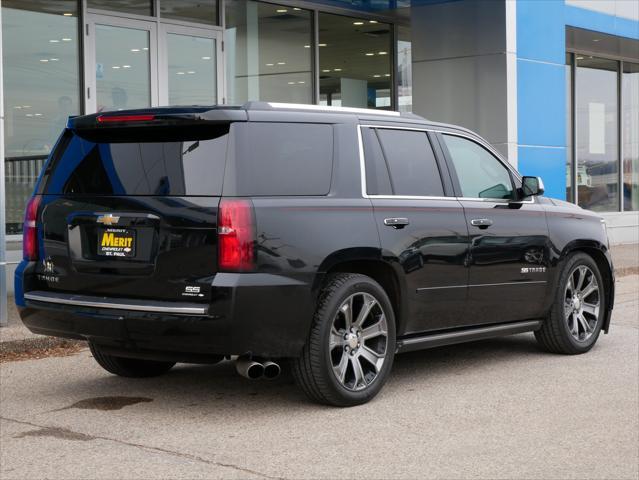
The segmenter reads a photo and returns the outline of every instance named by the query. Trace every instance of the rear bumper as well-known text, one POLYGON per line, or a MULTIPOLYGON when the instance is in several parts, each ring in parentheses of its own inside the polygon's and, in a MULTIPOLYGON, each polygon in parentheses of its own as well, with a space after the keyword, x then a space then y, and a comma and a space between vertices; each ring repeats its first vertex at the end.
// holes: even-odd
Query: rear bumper
POLYGON ((210 304, 185 303, 92 297, 51 292, 28 291, 16 298, 22 321, 34 333, 62 337, 88 340, 119 351, 125 351, 131 354, 152 352, 157 359, 164 351, 167 358, 188 360, 206 356, 251 354, 269 357, 291 357, 298 356, 307 338, 312 317, 311 287, 305 282, 274 274, 236 274, 218 273, 213 280, 213 299, 210 304))

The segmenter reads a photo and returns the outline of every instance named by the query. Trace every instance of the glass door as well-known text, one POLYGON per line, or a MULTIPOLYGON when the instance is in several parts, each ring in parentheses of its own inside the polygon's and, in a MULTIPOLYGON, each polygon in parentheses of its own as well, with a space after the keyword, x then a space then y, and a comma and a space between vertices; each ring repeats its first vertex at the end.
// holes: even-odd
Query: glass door
POLYGON ((220 63, 223 57, 221 50, 221 32, 214 30, 186 27, 176 25, 164 24, 160 26, 159 84, 160 105, 212 105, 223 103, 222 92, 222 84, 223 78, 220 63))
POLYGON ((87 25, 87 59, 85 72, 86 98, 87 112, 115 111, 132 108, 142 108, 158 105, 156 24, 152 22, 125 19, 96 15, 89 15, 87 25))

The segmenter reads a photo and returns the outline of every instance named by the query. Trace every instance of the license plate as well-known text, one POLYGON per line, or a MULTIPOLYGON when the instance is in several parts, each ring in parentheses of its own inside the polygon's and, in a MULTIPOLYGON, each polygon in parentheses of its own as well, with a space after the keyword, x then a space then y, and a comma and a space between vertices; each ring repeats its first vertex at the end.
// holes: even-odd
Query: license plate
POLYGON ((136 234, 135 230, 115 228, 108 228, 104 229, 98 229, 97 248, 97 254, 102 256, 117 257, 131 257, 135 256, 136 242, 136 234))

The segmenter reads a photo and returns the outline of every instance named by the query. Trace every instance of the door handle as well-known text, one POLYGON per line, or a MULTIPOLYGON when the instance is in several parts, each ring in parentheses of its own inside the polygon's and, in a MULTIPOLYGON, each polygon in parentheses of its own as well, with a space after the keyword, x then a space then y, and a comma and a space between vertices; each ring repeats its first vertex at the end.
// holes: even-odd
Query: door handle
POLYGON ((485 229, 489 227, 493 224, 493 220, 486 218, 482 218, 478 219, 472 219, 470 223, 471 223, 471 225, 475 226, 481 229, 485 229))
POLYGON ((386 226, 390 226, 396 229, 401 229, 405 227, 405 226, 409 224, 409 222, 407 218, 399 217, 396 217, 392 218, 388 218, 384 219, 384 223, 386 226))

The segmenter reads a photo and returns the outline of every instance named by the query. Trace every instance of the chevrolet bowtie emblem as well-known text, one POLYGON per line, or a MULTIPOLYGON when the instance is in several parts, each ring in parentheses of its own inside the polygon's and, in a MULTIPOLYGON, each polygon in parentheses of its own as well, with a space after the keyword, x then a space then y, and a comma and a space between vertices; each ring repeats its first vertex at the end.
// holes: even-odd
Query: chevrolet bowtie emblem
POLYGON ((47 257, 47 258, 42 260, 43 272, 47 274, 51 274, 54 273, 55 268, 52 260, 51 257, 47 257))
POLYGON ((115 216, 111 214, 104 214, 106 215, 101 215, 97 217, 96 222, 99 223, 110 226, 118 223, 120 218, 119 216, 115 216))

